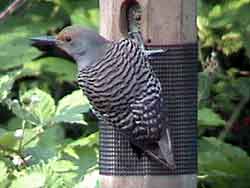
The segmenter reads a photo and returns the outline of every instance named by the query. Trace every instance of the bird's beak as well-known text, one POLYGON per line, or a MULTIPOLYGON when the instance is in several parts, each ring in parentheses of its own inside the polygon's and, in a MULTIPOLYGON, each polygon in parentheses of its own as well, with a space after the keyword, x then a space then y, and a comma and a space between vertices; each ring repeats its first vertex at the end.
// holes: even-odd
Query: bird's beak
POLYGON ((50 46, 56 46, 56 41, 57 41, 55 37, 53 36, 44 36, 40 37, 34 37, 30 39, 32 41, 31 45, 35 47, 50 46))
POLYGON ((74 61, 72 57, 65 52, 64 50, 57 46, 61 42, 55 38, 57 37, 51 36, 41 36, 43 37, 38 37, 30 38, 31 42, 31 46, 32 46, 38 49, 43 53, 37 57, 36 57, 32 60, 37 60, 44 57, 59 57, 70 60, 70 61, 74 61))

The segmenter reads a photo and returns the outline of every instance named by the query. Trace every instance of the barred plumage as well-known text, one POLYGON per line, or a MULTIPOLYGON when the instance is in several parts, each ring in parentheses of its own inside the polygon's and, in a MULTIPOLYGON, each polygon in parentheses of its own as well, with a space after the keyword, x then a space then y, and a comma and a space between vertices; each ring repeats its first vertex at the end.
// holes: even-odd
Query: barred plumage
MULTIPOLYGON (((126 136, 132 145, 137 147, 153 158, 170 168, 175 167, 167 118, 163 114, 163 103, 161 95, 161 86, 159 81, 153 72, 146 58, 149 55, 154 51, 146 51, 142 48, 133 40, 129 39, 125 39, 118 42, 112 42, 108 41, 96 33, 78 26, 70 26, 61 31, 58 36, 54 39, 50 37, 42 38, 35 38, 33 45, 42 50, 47 46, 50 50, 54 44, 56 55, 64 54, 64 57, 69 56, 77 63, 79 72, 78 78, 78 82, 83 91, 88 98, 94 109, 106 121, 126 136)), ((158 52, 163 50, 156 50, 158 52)))
POLYGON ((137 139, 144 139, 144 141, 154 142, 160 139, 161 126, 161 119, 160 115, 161 111, 161 88, 160 83, 153 73, 149 64, 145 59, 143 53, 135 42, 129 39, 125 39, 116 43, 112 43, 104 56, 100 60, 88 67, 79 71, 78 80, 79 85, 89 99, 95 110, 101 114, 105 120, 111 123, 129 134, 130 132, 137 139))

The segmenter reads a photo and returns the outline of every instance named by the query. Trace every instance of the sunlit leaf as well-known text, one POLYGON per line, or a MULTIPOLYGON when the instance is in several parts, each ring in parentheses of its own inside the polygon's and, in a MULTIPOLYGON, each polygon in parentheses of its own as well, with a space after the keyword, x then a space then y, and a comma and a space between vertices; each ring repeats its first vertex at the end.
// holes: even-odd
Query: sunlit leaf
POLYGON ((57 172, 62 172, 73 171, 78 169, 78 165, 77 167, 72 161, 66 160, 57 160, 59 161, 55 161, 52 165, 53 166, 51 166, 54 171, 57 172))
POLYGON ((249 5, 250 1, 248 0, 217 1, 198 0, 198 17, 197 21, 198 29, 198 35, 201 43, 204 47, 217 48, 222 51, 225 55, 230 55, 239 51, 240 49, 245 48, 247 53, 245 54, 250 57, 250 53, 249 37, 250 31, 249 29, 250 21, 248 18, 250 7, 249 5))
POLYGON ((95 133, 94 133, 86 137, 79 138, 79 139, 75 141, 70 143, 67 147, 85 146, 89 146, 90 147, 94 145, 98 145, 99 141, 99 133, 97 132, 95 133))
POLYGON ((2 182, 6 180, 8 175, 7 172, 8 169, 5 163, 5 162, 0 160, 0 170, 1 168, 0 173, 0 184, 1 186, 2 182))
POLYGON ((8 94, 9 94, 12 87, 16 78, 21 72, 20 71, 16 71, 14 72, 10 72, 4 75, 0 75, 0 102, 4 101, 3 100, 7 98, 8 94))
POLYGON ((217 114, 211 109, 209 108, 203 108, 198 110, 198 124, 201 126, 221 126, 225 125, 225 121, 217 114))
POLYGON ((39 125, 40 124, 40 120, 38 116, 37 116, 33 113, 28 110, 23 108, 18 100, 14 99, 15 100, 8 100, 7 103, 9 107, 15 115, 21 119, 26 121, 30 123, 35 125, 39 125))
POLYGON ((71 94, 66 96, 59 101, 54 120, 56 123, 63 122, 71 123, 75 123, 88 124, 84 121, 83 117, 83 114, 81 113, 85 113, 88 112, 90 107, 87 99, 85 95, 84 97, 83 94, 81 90, 76 90, 78 91, 75 91, 71 94))
POLYGON ((53 98, 47 93, 39 89, 33 89, 28 91, 21 96, 22 107, 33 115, 39 119, 38 125, 46 125, 53 117, 55 113, 55 103, 53 98))
POLYGON ((215 138, 203 138, 199 143, 199 153, 198 158, 199 170, 199 174, 206 175, 210 182, 212 182, 215 187, 226 187, 231 188, 239 186, 239 187, 246 188, 249 186, 244 182, 247 182, 250 177, 249 173, 250 169, 250 158, 245 151, 239 148, 223 142, 215 138))
POLYGON ((86 174, 83 181, 76 185, 74 188, 79 188, 86 187, 95 188, 99 188, 99 171, 97 170, 93 170, 95 171, 91 171, 91 172, 86 174))
POLYGON ((50 163, 48 164, 42 163, 38 165, 34 165, 29 168, 26 169, 17 174, 17 178, 13 181, 10 187, 11 188, 28 188, 26 187, 35 188, 45 187, 52 188, 70 188, 71 186, 66 183, 60 174, 55 173, 52 169, 50 163))

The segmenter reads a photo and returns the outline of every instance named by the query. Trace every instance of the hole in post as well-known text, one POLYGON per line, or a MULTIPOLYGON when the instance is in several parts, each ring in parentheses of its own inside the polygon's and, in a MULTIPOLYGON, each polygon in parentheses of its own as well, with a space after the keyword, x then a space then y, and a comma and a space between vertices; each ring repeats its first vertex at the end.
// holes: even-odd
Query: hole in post
POLYGON ((128 32, 134 32, 139 31, 141 30, 141 26, 142 12, 141 7, 137 1, 133 0, 128 0, 124 1, 121 7, 120 13, 120 30, 123 35, 123 36, 127 37, 128 36, 128 32))

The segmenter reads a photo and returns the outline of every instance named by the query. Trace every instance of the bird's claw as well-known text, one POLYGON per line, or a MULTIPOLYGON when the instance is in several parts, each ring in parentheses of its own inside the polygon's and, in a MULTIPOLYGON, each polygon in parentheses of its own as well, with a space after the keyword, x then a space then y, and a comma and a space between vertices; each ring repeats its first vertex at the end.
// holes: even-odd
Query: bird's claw
POLYGON ((128 37, 132 39, 133 40, 134 40, 140 45, 141 49, 143 52, 143 53, 147 59, 151 59, 151 56, 159 54, 163 54, 167 52, 169 50, 165 49, 155 49, 147 50, 145 47, 143 39, 141 33, 137 31, 132 31, 128 32, 128 37))

